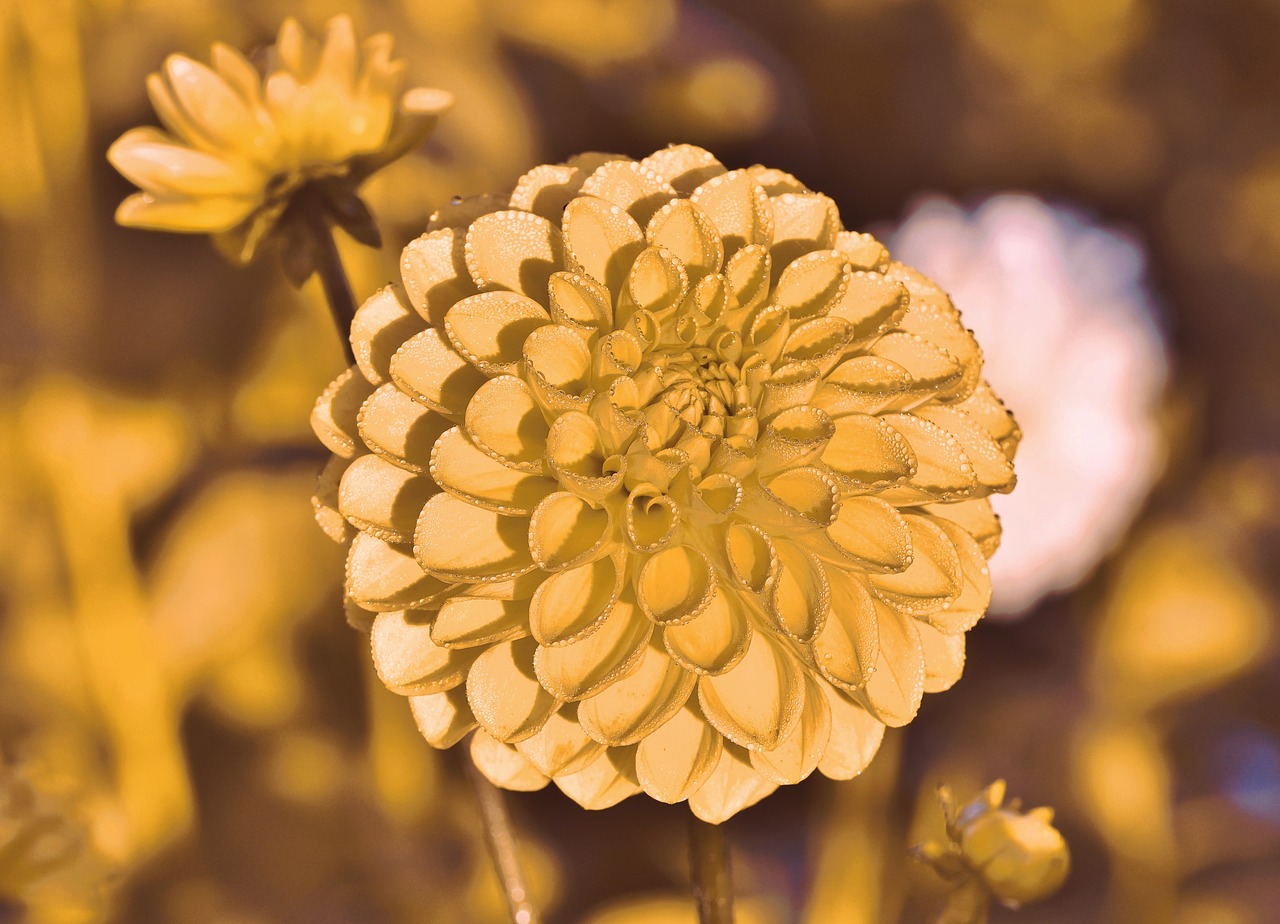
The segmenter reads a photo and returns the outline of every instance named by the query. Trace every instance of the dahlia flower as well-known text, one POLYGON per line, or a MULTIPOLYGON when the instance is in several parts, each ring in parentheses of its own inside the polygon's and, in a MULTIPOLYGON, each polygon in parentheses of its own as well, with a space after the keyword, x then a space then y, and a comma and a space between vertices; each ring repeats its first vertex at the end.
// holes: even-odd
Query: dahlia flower
POLYGON ((1058 890, 1066 879, 1070 865, 1069 851, 1065 840, 1052 823, 1054 810, 1045 806, 1022 813, 1017 799, 1004 806, 1005 782, 999 779, 967 804, 957 810, 949 787, 939 787, 939 797, 945 815, 948 843, 930 842, 912 849, 916 857, 934 868, 945 879, 956 884, 940 919, 951 924, 986 922, 990 896, 1012 909, 1046 898, 1058 890))
POLYGON ((1165 345, 1156 320, 1158 312, 1143 283, 1144 257, 1139 245, 1114 230, 1093 225, 1074 212, 1025 195, 1002 194, 969 211, 940 197, 923 200, 888 240, 895 253, 934 278, 951 293, 984 346, 986 377, 1017 412, 1027 436, 1019 448, 1019 492, 994 502, 1009 541, 991 564, 995 590, 992 613, 1024 612, 1047 594, 1071 588, 1087 575, 1128 528, 1160 470, 1164 452, 1156 414, 1166 375, 1165 345))
POLYGON ((425 739, 446 748, 477 728, 470 745, 475 764, 497 785, 516 790, 555 784, 586 808, 603 808, 640 791, 715 823, 813 771, 844 780, 863 770, 887 726, 910 722, 925 692, 947 689, 962 673, 965 632, 983 615, 991 593, 986 562, 1000 535, 986 495, 1012 489, 1017 427, 981 376, 981 353, 944 293, 869 236, 843 230, 835 204, 784 172, 759 166, 729 171, 705 150, 677 145, 638 161, 594 153, 529 171, 508 196, 464 201, 434 216, 425 234, 404 249, 400 279, 363 303, 350 330, 355 362, 318 401, 312 424, 332 453, 315 501, 322 526, 349 547, 346 586, 352 621, 370 628, 373 660, 385 685, 407 697, 425 739))
POLYGON ((262 72, 236 50, 217 42, 212 49, 213 68, 181 55, 171 55, 146 84, 151 100, 165 130, 145 126, 128 131, 110 147, 108 158, 119 171, 142 189, 121 203, 116 216, 121 225, 193 233, 217 233, 234 258, 247 262, 304 186, 312 186, 341 225, 360 240, 376 244, 378 231, 354 191, 370 174, 411 150, 425 139, 453 98, 444 90, 416 88, 400 95, 405 63, 391 59, 392 38, 387 34, 374 35, 358 47, 351 19, 344 15, 330 19, 322 42, 310 38, 294 18, 284 21, 275 44, 266 50, 262 72))

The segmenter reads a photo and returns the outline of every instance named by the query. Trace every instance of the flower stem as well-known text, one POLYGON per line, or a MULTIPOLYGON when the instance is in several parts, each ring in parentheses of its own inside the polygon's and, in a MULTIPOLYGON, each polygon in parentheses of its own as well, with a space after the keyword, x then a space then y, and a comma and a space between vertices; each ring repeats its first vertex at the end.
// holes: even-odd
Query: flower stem
POLYGON ((354 365, 355 359, 350 340, 350 331, 356 308, 355 301, 347 274, 344 269, 322 197, 311 189, 303 188, 293 200, 303 221, 314 239, 318 249, 316 270, 320 277, 330 311, 339 334, 348 363, 354 365))
POLYGON ((461 758, 474 789, 482 820, 486 842, 494 868, 507 903, 512 924, 536 924, 539 920, 526 883, 503 793, 477 769, 464 748, 461 758))
POLYGON ((720 826, 707 823, 689 814, 689 838, 692 887, 700 924, 732 924, 734 918, 731 874, 728 850, 723 830, 720 826))

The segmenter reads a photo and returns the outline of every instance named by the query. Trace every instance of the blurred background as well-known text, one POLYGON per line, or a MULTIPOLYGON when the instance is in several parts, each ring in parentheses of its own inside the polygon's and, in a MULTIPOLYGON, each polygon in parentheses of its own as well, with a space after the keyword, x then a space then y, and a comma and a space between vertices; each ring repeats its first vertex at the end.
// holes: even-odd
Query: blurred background
MULTIPOLYGON (((503 920, 458 757, 420 741, 404 704, 372 678, 363 641, 342 619, 340 554, 313 523, 309 497, 325 454, 307 429, 311 402, 344 363, 315 281, 297 294, 271 263, 233 270, 206 240, 120 229, 111 214, 130 188, 104 161, 105 147, 131 125, 153 123, 143 81, 171 50, 206 59, 213 39, 248 48, 271 40, 281 19, 295 14, 314 30, 335 12, 351 12, 363 33, 392 30, 413 82, 452 90, 459 102, 425 150, 378 175, 365 189, 389 245, 381 254, 341 241, 359 296, 393 277, 399 249, 450 196, 504 190, 528 167, 590 149, 639 156, 673 141, 704 144, 730 167, 766 162, 836 199, 846 227, 871 231, 950 290, 986 351, 988 376, 1022 423, 1018 492, 1004 500, 1005 546, 996 556, 997 610, 971 633, 963 682, 926 703, 857 781, 790 786, 729 822, 742 922, 924 923, 943 888, 905 849, 941 831, 934 787, 946 779, 965 800, 997 776, 1029 805, 1052 804, 1073 851, 1074 873, 1054 900, 992 921, 1269 924, 1280 906, 1280 677, 1275 634, 1280 568, 1280 4, 1273 0, 497 0, 0 0, 0 719, 0 922, 166 924, 398 924, 503 920)), ((585 813, 553 789, 510 797, 537 897, 549 922, 689 922, 683 809, 636 798, 604 813, 585 813)))

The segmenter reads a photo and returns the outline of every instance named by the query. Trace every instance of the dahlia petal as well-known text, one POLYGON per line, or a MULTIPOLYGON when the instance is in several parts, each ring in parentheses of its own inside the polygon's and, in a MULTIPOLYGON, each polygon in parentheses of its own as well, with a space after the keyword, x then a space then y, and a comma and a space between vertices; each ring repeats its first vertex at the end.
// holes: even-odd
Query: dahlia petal
POLYGON ((965 633, 945 634, 929 624, 917 623, 916 628, 920 636, 925 670, 923 688, 925 693, 941 692, 951 688, 961 677, 965 662, 965 633))
POLYGON ((563 221, 563 249, 567 263, 574 272, 584 273, 608 288, 616 298, 636 257, 645 246, 645 234, 624 207, 585 194, 572 200, 565 211, 563 221))
POLYGON ((387 688, 402 695, 417 695, 435 693, 454 688, 463 682, 476 659, 477 652, 443 648, 431 641, 429 614, 414 610, 398 610, 378 613, 374 621, 371 633, 371 648, 374 666, 379 677, 387 688))
POLYGON ((592 398, 591 379, 592 357, 588 346, 573 329, 559 324, 549 324, 532 332, 524 342, 523 353, 526 366, 526 377, 538 402, 550 415, 570 409, 579 408, 592 398))
POLYGON ((777 553, 768 535, 756 525, 745 523, 735 523, 726 530, 725 549, 732 577, 744 587, 757 593, 763 592, 770 578, 775 574, 778 563, 777 553))
POLYGON ((925 505, 924 509, 933 516, 954 522, 977 541, 983 555, 989 559, 999 547, 1001 535, 1001 527, 999 517, 994 513, 990 500, 983 498, 956 502, 925 505))
POLYGON ((823 566, 800 545, 779 538, 774 544, 779 564, 771 584, 765 593, 765 605, 781 631, 800 642, 808 642, 823 628, 831 601, 831 593, 823 566))
POLYGON ((486 380, 486 376, 469 363, 435 328, 429 328, 406 341, 392 358, 389 369, 391 377, 398 386, 415 400, 455 421, 462 419, 469 400, 486 380))
POLYGON ((634 668, 629 673, 578 703, 578 718, 585 732, 596 740, 613 748, 636 743, 670 718, 688 699, 696 683, 695 676, 673 661, 659 643, 652 639, 634 668))
POLYGON ((261 78, 257 70, 249 60, 238 50, 221 42, 213 42, 211 50, 211 58, 215 70, 228 86, 236 92, 251 111, 261 105, 261 78))
POLYGON ((909 404, 919 404, 959 382, 963 371, 957 362, 944 351, 920 336, 895 330, 881 337, 871 346, 870 353, 904 368, 913 377, 910 391, 902 400, 909 404))
POLYGON ((834 248, 844 252, 855 268, 883 273, 889 263, 889 251, 870 234, 847 231, 841 231, 836 236, 834 248))
POLYGON ((739 306, 738 311, 742 312, 744 317, 764 302, 769 294, 769 285, 771 277, 771 259, 768 250, 760 245, 750 245, 737 251, 726 263, 724 273, 730 282, 739 306))
POLYGON ((916 621, 885 606, 877 604, 876 608, 879 644, 879 654, 876 667, 864 687, 854 693, 855 698, 878 720, 891 727, 900 727, 909 723, 918 712, 924 690, 924 670, 923 651, 916 621))
POLYGON ((509 466, 491 456, 473 442, 461 428, 455 427, 442 434, 435 442, 430 455, 430 473, 436 483, 447 491, 476 505, 501 513, 527 516, 546 497, 556 491, 557 485, 554 480, 509 466))
POLYGON ((449 648, 467 648, 492 644, 528 634, 529 604, 526 600, 507 601, 467 596, 454 596, 443 602, 431 627, 431 637, 435 644, 449 648))
POLYGON ((773 197, 777 197, 789 193, 803 194, 811 191, 793 175, 779 169, 767 167, 758 164, 746 168, 755 181, 773 197))
POLYGON ((577 720, 575 706, 567 704, 557 711, 536 734, 517 743, 515 749, 542 773, 549 777, 572 775, 585 769, 604 754, 605 747, 587 736, 577 720))
POLYGON ((689 289, 689 278, 682 261, 672 253, 659 247, 652 246, 640 251, 630 269, 625 290, 624 309, 619 315, 619 322, 628 320, 634 312, 648 312, 655 316, 662 316, 681 303, 689 289))
POLYGON ((911 564, 900 573, 874 574, 868 576, 874 593, 892 606, 914 615, 923 615, 947 607, 957 599, 964 585, 964 575, 956 547, 947 534, 933 518, 907 514, 904 518, 910 531, 911 564))
POLYGON ((699 703, 708 721, 730 741, 750 749, 772 750, 778 746, 799 721, 804 699, 803 670, 799 660, 767 633, 758 631, 753 633, 747 651, 739 662, 724 673, 700 678, 698 686, 699 703))
POLYGON ((715 176, 726 172, 724 166, 709 152, 693 145, 679 144, 655 152, 639 162, 641 167, 652 172, 669 184, 680 193, 688 195, 700 185, 715 176))
POLYGON ((850 414, 834 419, 833 434, 820 459, 836 476, 845 491, 878 491, 890 485, 903 483, 916 473, 915 456, 903 435, 883 420, 869 415, 850 414))
POLYGON ((991 601, 992 585, 986 557, 982 548, 970 533, 962 526, 941 516, 933 516, 931 521, 943 530, 955 546, 963 574, 964 587, 957 599, 948 607, 925 614, 923 620, 945 634, 956 634, 964 632, 973 627, 986 611, 991 601))
POLYGON ((840 252, 828 249, 808 253, 789 262, 781 261, 776 245, 774 252, 775 265, 784 266, 773 292, 773 302, 788 309, 794 320, 825 316, 833 306, 840 303, 851 275, 848 262, 840 252))
POLYGON ((314 77, 319 79, 332 81, 349 93, 354 87, 359 58, 353 22, 349 15, 339 15, 332 18, 327 22, 314 77))
POLYGON ((1006 456, 1011 462, 1021 434, 1014 419, 986 382, 980 382, 969 397, 955 406, 969 415, 993 438, 999 443, 1006 456))
POLYGON ((365 533, 358 533, 352 540, 346 566, 346 593, 353 601, 365 609, 373 611, 384 611, 427 606, 452 586, 424 573, 412 556, 410 548, 406 545, 393 545, 365 533))
POLYGON ((790 408, 810 404, 821 380, 820 371, 816 365, 803 361, 788 363, 775 371, 764 383, 764 392, 757 409, 761 421, 768 422, 776 415, 790 408))
POLYGON ((687 799, 711 774, 719 761, 723 744, 720 734, 710 727, 693 704, 689 703, 664 723, 639 742, 636 751, 636 772, 639 783, 648 795, 664 803, 673 804, 687 799))
POLYGON ((836 418, 851 414, 873 414, 879 412, 902 398, 912 387, 913 379, 906 370, 894 363, 873 356, 861 355, 850 359, 832 369, 813 396, 812 403, 836 418))
POLYGON ((827 698, 817 681, 806 674, 804 678, 804 703, 799 720, 791 732, 772 750, 750 751, 749 759, 753 767, 764 777, 781 785, 791 785, 803 781, 816 769, 825 750, 831 733, 831 712, 827 698))
POLYGON ((543 571, 558 571, 577 566, 600 556, 612 537, 612 517, 608 509, 593 507, 579 497, 568 492, 558 492, 548 496, 538 504, 531 517, 529 537, 531 554, 543 571))
POLYGON ((541 729, 560 704, 539 682, 533 671, 533 659, 537 644, 531 637, 502 642, 484 649, 474 661, 466 675, 467 698, 473 712, 481 727, 496 740, 510 744, 531 736, 541 729))
POLYGON ((827 746, 818 765, 818 770, 830 780, 849 780, 860 774, 872 760, 883 738, 885 725, 873 717, 860 704, 828 685, 819 684, 827 698, 831 716, 831 732, 827 746))
MULTIPOLYGON (((912 536, 906 519, 893 505, 875 496, 846 497, 842 502, 839 513, 834 522, 827 528, 826 535, 838 552, 868 571, 894 573, 907 571, 913 560, 912 536)), ((826 559, 840 563, 840 557, 827 555, 826 559)))
POLYGON ((840 507, 839 488, 829 475, 814 467, 798 467, 778 473, 765 485, 758 484, 747 491, 742 507, 743 516, 767 528, 803 532, 825 529, 837 520, 840 507))
POLYGON ((969 396, 980 379, 983 359, 981 351, 972 333, 965 328, 957 311, 949 305, 941 307, 918 303, 915 299, 898 323, 902 330, 921 336, 947 353, 963 370, 960 380, 939 395, 940 399, 950 401, 961 400, 969 396))
POLYGON ((438 693, 410 696, 408 700, 413 718, 420 733, 431 746, 441 749, 451 748, 477 725, 466 699, 465 686, 460 684, 452 689, 438 693))
POLYGON ((984 491, 1007 493, 1013 489, 1016 479, 1013 466, 1004 453, 997 441, 979 424, 963 410, 957 407, 944 405, 930 405, 916 409, 913 413, 918 417, 936 424, 958 439, 965 455, 973 465, 975 477, 984 491))
POLYGON ((583 195, 597 197, 627 211, 642 226, 646 224, 656 210, 664 203, 676 195, 675 190, 660 176, 640 163, 632 161, 614 161, 598 167, 584 182, 581 191, 583 195))
MULTIPOLYGON (((675 537, 682 523, 679 507, 654 484, 643 483, 630 492, 624 512, 624 533, 632 547, 641 552, 654 553, 663 550, 675 537)), ((634 470, 634 466, 629 466, 629 474, 634 470)))
POLYGON ((636 581, 637 600, 644 613, 658 625, 678 625, 694 618, 707 608, 716 593, 714 571, 707 557, 690 546, 674 546, 650 556, 641 569, 636 581))
POLYGON ((769 196, 746 170, 736 170, 710 178, 691 193, 690 200, 707 214, 722 237, 724 257, 730 257, 743 246, 754 244, 771 247, 774 237, 774 220, 769 196))
POLYGON ((380 386, 361 406, 357 420, 360 439, 372 451, 393 464, 420 474, 426 473, 431 450, 436 441, 450 425, 448 420, 407 396, 394 383, 380 386))
POLYGON ((863 579, 833 567, 826 572, 831 592, 831 610, 821 630, 812 644, 813 660, 820 672, 833 684, 843 689, 852 690, 864 686, 874 671, 879 655, 879 632, 874 600, 863 579))
MULTIPOLYGON (((792 191, 771 195, 771 203, 775 226, 772 254, 779 265, 783 265, 813 251, 829 251, 835 246, 837 237, 842 228, 838 209, 830 197, 817 193, 792 191)), ((754 178, 759 182, 761 178, 757 173, 754 178)))
POLYGON ((351 524, 387 542, 396 543, 411 542, 417 519, 428 498, 438 490, 431 480, 394 465, 370 453, 357 459, 347 469, 341 480, 338 496, 339 511, 351 524))
POLYGON ((415 311, 433 327, 443 328, 445 314, 453 304, 475 293, 476 289, 467 269, 464 254, 464 235, 455 229, 447 228, 427 232, 404 248, 400 264, 402 281, 407 295, 415 311))
POLYGON ((961 499, 972 495, 977 487, 977 479, 971 463, 958 440, 947 431, 935 424, 911 414, 889 414, 881 418, 905 437, 915 457, 917 464, 916 471, 906 486, 885 493, 885 497, 897 503, 901 500, 912 502, 961 499))
POLYGON ((784 344, 783 359, 788 362, 805 361, 814 364, 824 376, 844 358, 850 337, 850 329, 847 323, 837 318, 821 317, 801 323, 793 328, 784 344))
POLYGON ((560 230, 549 221, 531 213, 514 210, 507 210, 484 215, 474 221, 466 233, 465 256, 466 264, 476 285, 482 288, 501 288, 522 294, 544 305, 548 303, 547 286, 551 273, 564 269, 560 230))
POLYGON ((339 488, 342 477, 350 463, 341 457, 334 455, 329 458, 317 480, 317 486, 312 498, 313 509, 317 523, 329 538, 338 543, 344 544, 350 541, 356 531, 339 510, 339 488))
MULTIPOLYGON (((760 306, 752 316, 746 320, 744 327, 747 352, 762 363, 762 370, 767 370, 780 363, 783 350, 791 332, 791 322, 788 310, 769 302, 760 306)), ((819 372, 816 366, 805 364, 806 377, 811 380, 814 387, 818 384, 819 372)), ((763 382, 767 389, 772 382, 776 386, 775 378, 783 370, 779 370, 763 382)), ((794 404, 807 401, 807 396, 794 404)))
POLYGON ((545 787, 550 780, 511 746, 498 741, 479 730, 471 737, 470 756, 477 769, 493 784, 509 791, 536 791, 545 787))
POLYGON ((695 203, 686 199, 674 199, 656 212, 646 228, 646 238, 655 247, 668 251, 680 260, 691 283, 703 276, 719 272, 724 258, 721 237, 714 223, 695 203))
POLYGON ((742 482, 735 476, 719 471, 704 478, 694 487, 693 496, 687 508, 689 525, 697 530, 723 522, 740 507, 745 494, 742 482))
POLYGON ((521 470, 539 472, 543 470, 542 457, 548 431, 547 422, 528 385, 516 376, 499 376, 485 382, 477 389, 465 407, 464 424, 466 432, 475 443, 521 470))
POLYGON ((546 310, 534 300, 515 292, 493 291, 471 296, 457 303, 446 313, 444 330, 454 348, 470 362, 487 375, 512 374, 523 357, 525 339, 536 329, 550 323, 550 317, 546 310))
POLYGON ((593 503, 597 503, 619 489, 625 476, 626 459, 618 455, 606 456, 601 443, 600 433, 595 421, 588 415, 575 410, 560 415, 552 424, 547 438, 546 455, 548 465, 567 489, 593 503))
POLYGON ((777 784, 767 779, 752 767, 746 750, 725 742, 717 766, 700 788, 689 797, 688 804, 694 815, 707 823, 720 824, 740 811, 755 804, 776 790, 777 784))
POLYGON ((573 641, 595 633, 612 614, 621 590, 622 576, 611 556, 551 574, 536 590, 529 607, 529 623, 532 636, 541 644, 547 646, 565 645, 573 641))
POLYGON ((350 339, 357 365, 368 381, 375 385, 381 385, 389 381, 392 358, 402 344, 415 334, 423 330, 423 320, 406 304, 403 291, 397 286, 390 285, 381 289, 362 304, 355 314, 351 324, 350 339))
POLYGON ((902 285, 875 272, 857 270, 849 273, 844 288, 830 306, 829 315, 847 321, 851 328, 851 340, 855 342, 864 341, 883 333, 896 323, 907 309, 908 295, 902 285))
POLYGON ((663 630, 663 642, 667 651, 675 661, 687 670, 700 675, 722 674, 737 665, 746 653, 754 635, 750 625, 735 595, 725 590, 717 590, 708 603, 693 619, 686 623, 666 626, 663 630))
POLYGON ((478 582, 507 579, 524 573, 536 567, 528 551, 528 518, 507 516, 486 510, 446 493, 440 493, 431 498, 425 506, 417 524, 413 553, 424 570, 444 579, 465 582, 478 582))
POLYGON ((602 757, 575 774, 558 776, 554 781, 556 785, 564 794, 584 808, 594 810, 608 808, 641 791, 635 772, 635 748, 608 748, 602 757))
POLYGON ((373 387, 358 372, 357 367, 351 367, 343 372, 327 387, 314 406, 310 419, 311 426, 318 439, 336 456, 346 459, 353 459, 364 451, 358 431, 358 416, 361 406, 373 392, 373 387))
POLYGON ((577 193, 586 177, 586 172, 566 164, 553 165, 543 165, 536 167, 519 178, 509 200, 511 208, 531 212, 557 224, 561 221, 565 208, 577 193))
POLYGON ((560 646, 539 646, 534 657, 534 667, 537 677, 544 687, 560 700, 575 701, 589 697, 634 668, 643 656, 652 633, 652 626, 632 600, 625 595, 614 604, 603 622, 588 635, 560 646))
POLYGON ((587 337, 609 331, 613 323, 612 297, 608 289, 594 279, 577 273, 556 272, 549 279, 550 314, 557 324, 564 325, 587 337))

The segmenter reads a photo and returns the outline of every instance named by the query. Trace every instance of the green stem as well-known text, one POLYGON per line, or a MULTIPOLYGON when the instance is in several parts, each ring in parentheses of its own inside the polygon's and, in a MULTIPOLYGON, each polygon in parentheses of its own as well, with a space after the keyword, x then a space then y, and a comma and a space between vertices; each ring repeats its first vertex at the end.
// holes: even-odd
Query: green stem
POLYGON ((310 189, 304 188, 295 197, 294 204, 318 247, 317 271, 320 277, 330 311, 342 342, 348 363, 354 365, 355 359, 350 340, 350 332, 356 309, 355 299, 337 247, 322 196, 310 189))
POLYGON ((696 905, 700 924, 734 924, 733 895, 729 856, 724 832, 720 826, 707 823, 690 814, 689 819, 689 835, 692 890, 696 905))
POLYGON ((507 904, 512 924, 538 924, 538 915, 531 900, 517 850, 517 846, 503 794, 475 766, 469 755, 463 751, 462 760, 472 784, 481 815, 486 843, 507 904))

